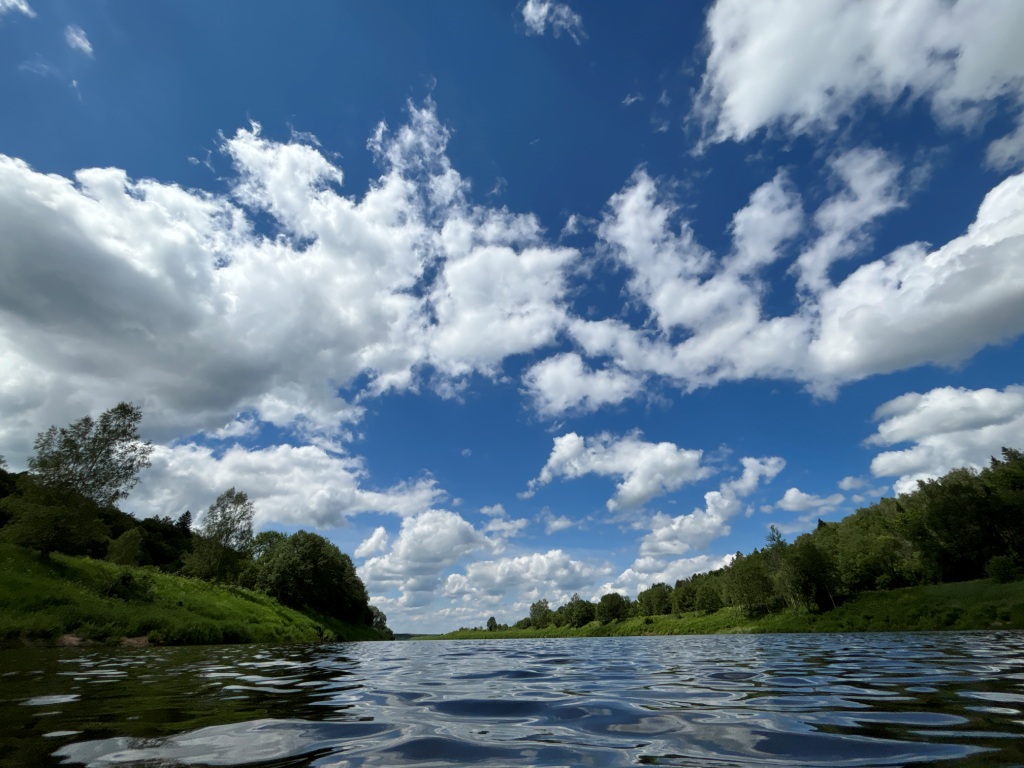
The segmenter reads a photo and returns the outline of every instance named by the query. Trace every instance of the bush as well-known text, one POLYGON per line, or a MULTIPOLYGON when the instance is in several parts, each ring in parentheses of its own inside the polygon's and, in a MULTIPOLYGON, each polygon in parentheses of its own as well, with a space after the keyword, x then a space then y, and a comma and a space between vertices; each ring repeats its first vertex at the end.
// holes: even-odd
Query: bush
POLYGON ((988 562, 985 569, 987 576, 997 583, 1009 583, 1017 578, 1017 570, 1013 561, 1010 557, 1002 555, 991 557, 988 562))
POLYGON ((150 574, 134 572, 127 568, 122 568, 110 576, 99 592, 104 596, 128 601, 152 601, 154 597, 154 582, 150 574))

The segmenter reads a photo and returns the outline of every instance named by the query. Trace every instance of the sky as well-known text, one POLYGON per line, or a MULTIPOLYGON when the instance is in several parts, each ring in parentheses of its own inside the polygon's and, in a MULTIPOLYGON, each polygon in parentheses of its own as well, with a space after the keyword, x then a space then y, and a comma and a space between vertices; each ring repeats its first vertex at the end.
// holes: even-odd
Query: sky
POLYGON ((257 530, 316 530, 352 556, 372 598, 397 632, 431 632, 521 619, 533 601, 627 593, 719 567, 762 544, 772 524, 789 539, 958 466, 984 467, 1002 446, 1024 447, 1024 4, 1016 0, 617 2, 269 2, 0 0, 0 451, 12 471, 24 470, 37 433, 130 400, 142 407, 153 462, 122 507, 139 517, 201 513, 230 486, 254 500, 257 530))

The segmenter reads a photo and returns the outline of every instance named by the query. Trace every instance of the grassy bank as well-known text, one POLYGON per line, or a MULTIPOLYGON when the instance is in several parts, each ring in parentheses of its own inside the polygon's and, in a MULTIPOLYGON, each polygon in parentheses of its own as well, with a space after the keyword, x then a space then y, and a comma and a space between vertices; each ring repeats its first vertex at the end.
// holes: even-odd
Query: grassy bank
POLYGON ((348 625, 330 618, 307 615, 285 607, 262 593, 174 576, 151 569, 121 567, 97 560, 53 554, 49 560, 17 547, 0 544, 0 643, 8 646, 28 642, 55 643, 61 636, 71 634, 88 641, 116 642, 125 637, 143 637, 155 644, 277 643, 380 639, 370 627, 348 625))
POLYGON ((1005 629, 1024 629, 1024 580, 1002 585, 988 580, 926 586, 863 594, 834 610, 821 614, 786 611, 755 619, 746 618, 739 609, 730 607, 711 614, 689 613, 677 616, 638 617, 604 624, 593 622, 581 628, 508 629, 503 631, 465 630, 417 639, 480 639, 736 633, 910 631, 1005 629))

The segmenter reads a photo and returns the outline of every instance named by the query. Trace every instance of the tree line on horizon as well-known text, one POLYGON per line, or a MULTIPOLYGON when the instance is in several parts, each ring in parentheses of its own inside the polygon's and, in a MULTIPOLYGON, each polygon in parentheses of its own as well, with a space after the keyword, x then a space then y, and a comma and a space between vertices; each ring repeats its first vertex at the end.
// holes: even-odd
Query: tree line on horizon
MULTIPOLYGON (((529 615, 513 623, 513 628, 582 627, 594 621, 605 623, 632 618, 695 612, 713 613, 727 606, 736 606, 750 619, 785 609, 823 613, 864 592, 932 584, 966 581, 986 577, 1002 583, 1017 579, 1024 568, 1024 452, 1005 447, 984 469, 958 468, 937 479, 918 482, 917 490, 864 507, 836 522, 818 521, 816 529, 788 543, 773 525, 763 548, 744 554, 738 551, 731 563, 723 568, 677 580, 673 586, 656 582, 633 598, 612 591, 592 603, 575 594, 564 604, 554 609, 546 598, 531 604, 529 615)), ((486 628, 491 631, 510 628, 489 617, 486 628)))
MULTIPOLYGON (((0 540, 48 556, 53 552, 102 559, 124 566, 154 567, 162 571, 227 585, 236 585, 262 591, 288 607, 313 612, 353 624, 370 626, 391 638, 384 613, 369 604, 368 594, 349 556, 321 535, 302 530, 290 535, 275 531, 253 532, 254 507, 246 493, 232 487, 219 495, 195 526, 189 509, 176 519, 167 516, 138 519, 116 507, 139 481, 140 472, 149 467, 153 445, 140 439, 138 429, 142 416, 141 407, 123 401, 96 419, 87 416, 66 427, 53 426, 38 434, 26 473, 10 473, 0 456, 0 540)), ((131 574, 126 571, 114 595, 130 593, 131 574)))

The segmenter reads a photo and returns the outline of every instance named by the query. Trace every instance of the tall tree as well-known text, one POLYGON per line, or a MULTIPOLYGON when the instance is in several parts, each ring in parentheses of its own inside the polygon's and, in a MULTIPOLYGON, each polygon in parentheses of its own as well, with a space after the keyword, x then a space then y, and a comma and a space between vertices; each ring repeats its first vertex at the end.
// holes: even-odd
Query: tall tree
POLYGON ((183 557, 185 574, 208 580, 227 580, 237 576, 243 564, 249 557, 253 539, 253 526, 254 508, 246 493, 233 487, 220 495, 205 514, 200 527, 200 535, 195 542, 192 552, 183 557))
POLYGON ((66 427, 53 426, 38 435, 34 443, 35 455, 29 459, 29 469, 45 485, 73 489, 102 506, 111 505, 124 498, 138 482, 140 472, 150 466, 151 444, 140 439, 138 429, 142 416, 141 407, 122 401, 95 420, 87 416, 66 427))

